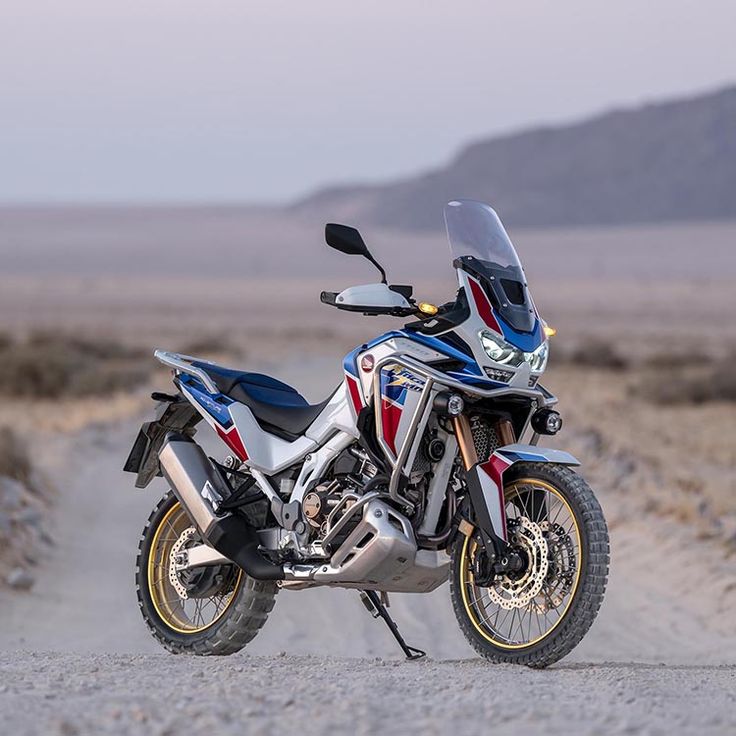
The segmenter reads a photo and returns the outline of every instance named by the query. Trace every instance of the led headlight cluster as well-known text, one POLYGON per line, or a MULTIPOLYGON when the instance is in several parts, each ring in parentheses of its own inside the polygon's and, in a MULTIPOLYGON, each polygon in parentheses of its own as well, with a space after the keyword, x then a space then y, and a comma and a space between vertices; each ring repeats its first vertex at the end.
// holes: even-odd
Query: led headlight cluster
POLYGON ((512 345, 496 334, 483 330, 480 334, 480 340, 485 352, 494 362, 511 366, 518 367, 524 362, 529 364, 532 372, 539 373, 543 372, 546 366, 548 357, 548 342, 543 342, 534 352, 524 352, 512 345))
POLYGON ((493 368, 488 366, 484 366, 483 368, 487 376, 491 379, 495 381, 507 383, 514 375, 513 371, 509 371, 496 368, 493 368))

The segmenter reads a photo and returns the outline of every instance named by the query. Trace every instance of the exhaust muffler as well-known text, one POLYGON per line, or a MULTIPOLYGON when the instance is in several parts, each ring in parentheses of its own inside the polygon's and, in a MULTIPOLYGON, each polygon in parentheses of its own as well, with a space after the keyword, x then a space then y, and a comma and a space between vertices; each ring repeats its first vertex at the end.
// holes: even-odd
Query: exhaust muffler
POLYGON ((166 438, 164 445, 159 454, 161 472, 170 484, 173 492, 207 543, 220 553, 238 565, 250 576, 259 580, 279 580, 284 578, 283 567, 267 560, 258 551, 259 542, 256 530, 242 517, 229 513, 218 515, 215 511, 216 506, 229 495, 230 491, 225 481, 199 445, 190 438, 178 433, 170 433, 166 438))

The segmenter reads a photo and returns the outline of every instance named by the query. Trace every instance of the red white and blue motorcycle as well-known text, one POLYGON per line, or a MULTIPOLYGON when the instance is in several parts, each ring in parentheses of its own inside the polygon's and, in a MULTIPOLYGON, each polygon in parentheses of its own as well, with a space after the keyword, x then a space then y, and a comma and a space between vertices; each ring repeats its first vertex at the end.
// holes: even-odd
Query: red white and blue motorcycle
POLYGON ((410 319, 404 326, 357 347, 344 358, 344 381, 325 401, 311 406, 294 388, 270 376, 226 368, 194 357, 156 350, 156 358, 172 369, 177 393, 152 395, 159 402, 156 419, 143 425, 125 466, 141 489, 161 473, 172 487, 152 512, 141 538, 136 575, 140 609, 152 633, 169 651, 227 655, 243 648, 262 628, 280 590, 330 586, 358 589, 369 612, 384 619, 406 655, 413 659, 425 653, 406 644, 384 605, 387 592, 430 592, 448 580, 457 621, 471 645, 486 659, 544 667, 568 654, 585 635, 600 608, 607 579, 609 552, 607 528, 599 504, 587 483, 570 468, 580 463, 566 452, 538 447, 539 436, 557 434, 562 424, 554 396, 538 383, 547 363, 549 329, 537 314, 520 261, 496 213, 486 204, 460 199, 445 206, 445 221, 459 286, 455 300, 439 307, 413 301, 411 286, 390 285, 356 229, 341 225, 326 225, 326 244, 344 253, 364 256, 380 269, 383 281, 320 295, 323 302, 338 309, 410 319), (220 460, 210 458, 193 437, 202 418, 216 431, 231 453, 220 460))

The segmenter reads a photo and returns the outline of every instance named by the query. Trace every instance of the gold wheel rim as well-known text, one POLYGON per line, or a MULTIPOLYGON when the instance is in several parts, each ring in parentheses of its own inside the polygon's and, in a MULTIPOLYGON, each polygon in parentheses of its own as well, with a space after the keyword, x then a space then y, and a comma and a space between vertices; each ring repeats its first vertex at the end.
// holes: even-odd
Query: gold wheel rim
POLYGON ((230 589, 225 593, 198 599, 180 599, 169 579, 169 555, 174 544, 181 533, 192 525, 185 511, 177 501, 164 516, 155 531, 148 555, 147 570, 147 582, 150 598, 156 612, 163 623, 175 632, 183 634, 197 634, 211 627, 223 617, 234 601, 242 581, 242 570, 238 569, 237 576, 230 589))
MULTIPOLYGON (((524 478, 507 485, 504 493, 506 501, 507 513, 509 508, 520 494, 519 488, 526 486, 532 489, 543 490, 561 503, 552 520, 558 517, 563 508, 569 517, 575 540, 575 574, 572 588, 565 596, 564 605, 557 618, 543 632, 538 620, 539 635, 524 641, 516 642, 495 636, 491 626, 484 626, 491 616, 480 617, 476 604, 484 597, 476 595, 472 601, 469 594, 482 589, 475 585, 471 565, 474 553, 478 546, 472 536, 466 536, 461 552, 460 565, 460 582, 463 604, 470 620, 477 632, 494 646, 508 650, 515 650, 528 648, 548 637, 564 619, 576 594, 581 574, 583 552, 578 521, 569 504, 556 487, 542 480, 531 478, 524 478)), ((523 611, 530 614, 529 629, 530 633, 534 614, 529 608, 533 604, 529 604, 523 611)), ((523 635, 523 613, 519 613, 519 629, 523 635)), ((511 635, 515 630, 512 618, 511 625, 511 635)), ((496 614, 496 624, 500 615, 496 614)), ((518 611, 523 609, 511 609, 518 611)))

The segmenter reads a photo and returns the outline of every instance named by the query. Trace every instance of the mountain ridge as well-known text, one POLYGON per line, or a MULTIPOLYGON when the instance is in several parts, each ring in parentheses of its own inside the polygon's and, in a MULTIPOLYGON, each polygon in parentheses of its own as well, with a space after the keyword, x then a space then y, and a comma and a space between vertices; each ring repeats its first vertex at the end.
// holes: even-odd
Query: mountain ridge
POLYGON ((451 198, 468 197, 491 202, 508 225, 529 227, 636 224, 736 218, 736 84, 703 94, 628 108, 618 108, 564 125, 546 124, 475 141, 461 148, 445 165, 385 183, 332 185, 323 188, 290 205, 289 210, 302 214, 347 219, 363 224, 418 231, 439 229, 442 225, 442 205, 451 198))

